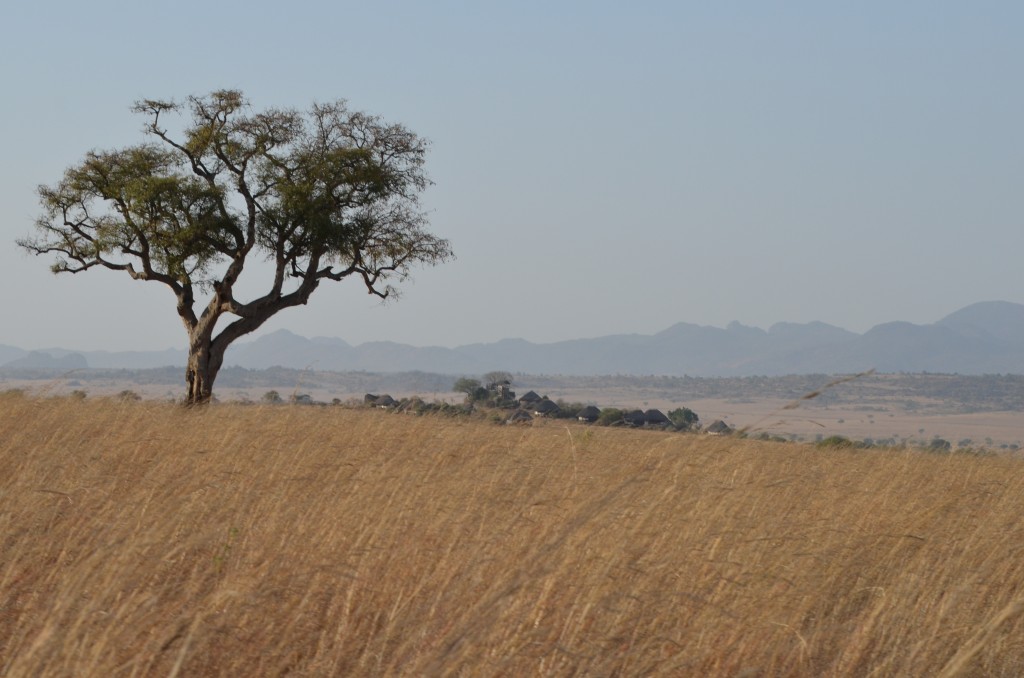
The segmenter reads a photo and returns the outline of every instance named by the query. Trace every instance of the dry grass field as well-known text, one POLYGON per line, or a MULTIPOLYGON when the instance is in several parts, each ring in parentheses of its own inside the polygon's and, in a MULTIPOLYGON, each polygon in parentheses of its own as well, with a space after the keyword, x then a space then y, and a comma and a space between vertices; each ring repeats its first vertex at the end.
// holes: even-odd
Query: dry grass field
POLYGON ((524 429, 473 421, 332 408, 222 405, 190 411, 165 403, 30 397, 0 394, 0 674, 8 676, 444 676, 1024 676, 1024 463, 1015 458, 886 450, 820 450, 812 446, 540 422, 524 429))
MULTIPOLYGON (((684 406, 697 412, 704 427, 720 418, 735 429, 808 442, 834 435, 891 446, 899 443, 924 447, 937 437, 957 446, 1008 452, 1024 450, 1024 376, 977 376, 922 374, 872 374, 829 384, 841 375, 792 375, 781 377, 699 379, 647 376, 581 377, 516 375, 516 389, 522 394, 530 389, 554 399, 624 409, 658 408, 665 412, 684 406), (824 395, 809 400, 802 397, 818 390, 824 395)), ((428 402, 462 403, 464 394, 447 391, 456 377, 418 373, 378 374, 277 370, 229 372, 224 384, 218 385, 217 396, 223 402, 260 402, 267 391, 276 390, 285 400, 301 392, 319 402, 362 402, 365 393, 387 393, 397 398, 418 397, 428 402), (427 383, 444 384, 440 389, 426 388, 427 383)), ((0 390, 18 389, 42 398, 84 392, 90 397, 110 397, 128 389, 147 400, 180 401, 184 393, 180 369, 157 370, 94 370, 16 375, 0 369, 0 390)))

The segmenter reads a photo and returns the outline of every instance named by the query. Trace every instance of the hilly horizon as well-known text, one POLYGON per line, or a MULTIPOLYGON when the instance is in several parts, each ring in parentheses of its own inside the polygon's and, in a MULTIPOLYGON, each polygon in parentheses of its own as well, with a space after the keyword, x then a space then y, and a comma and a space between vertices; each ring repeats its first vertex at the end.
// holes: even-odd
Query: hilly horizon
MULTIPOLYGON (((930 372, 972 374, 1024 374, 1024 305, 999 300, 972 304, 926 326, 899 321, 880 324, 861 334, 821 322, 798 323, 778 322, 766 330, 733 322, 722 328, 680 322, 652 335, 620 334, 540 344, 517 338, 453 347, 420 347, 381 340, 353 345, 342 339, 325 337, 306 338, 285 329, 233 345, 228 351, 224 365, 263 370, 272 367, 337 371, 395 372, 421 371, 445 374, 480 374, 497 369, 529 374, 559 374, 575 376, 619 374, 710 377, 763 376, 816 373, 839 374, 875 369, 881 372, 930 372)), ((114 352, 56 348, 27 350, 0 344, 0 369, 152 368, 185 365, 185 350, 114 352)))

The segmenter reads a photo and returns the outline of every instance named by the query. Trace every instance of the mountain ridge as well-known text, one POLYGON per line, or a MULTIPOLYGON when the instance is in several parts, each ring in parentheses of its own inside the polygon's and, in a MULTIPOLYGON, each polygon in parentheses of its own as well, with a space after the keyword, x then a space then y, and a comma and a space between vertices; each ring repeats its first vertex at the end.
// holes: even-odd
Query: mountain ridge
MULTIPOLYGON (((968 305, 931 324, 921 325, 900 321, 879 324, 861 335, 817 320, 807 323, 777 322, 767 330, 731 322, 725 329, 679 322, 653 334, 618 334, 540 344, 515 337, 454 347, 416 346, 381 340, 353 345, 341 339, 328 337, 307 338, 284 329, 230 347, 224 365, 258 369, 273 367, 338 371, 396 372, 419 371, 447 374, 480 374, 496 369, 520 373, 578 375, 619 374, 716 377, 858 372, 873 368, 881 372, 926 372, 972 374, 1024 374, 1024 305, 1000 300, 968 305)), ((114 352, 59 349, 26 350, 0 344, 0 370, 23 367, 65 369, 74 367, 141 368, 186 364, 184 350, 114 352)))

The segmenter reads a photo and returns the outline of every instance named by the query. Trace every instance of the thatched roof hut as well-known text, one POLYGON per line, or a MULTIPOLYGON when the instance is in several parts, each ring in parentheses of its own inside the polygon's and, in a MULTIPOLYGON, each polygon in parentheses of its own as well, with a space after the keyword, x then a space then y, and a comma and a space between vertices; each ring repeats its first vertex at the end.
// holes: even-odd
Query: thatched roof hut
POLYGON ((671 420, 663 413, 657 409, 649 409, 644 412, 645 423, 651 425, 658 425, 671 424, 671 420))
POLYGON ((385 394, 380 396, 374 401, 374 406, 382 408, 389 408, 398 405, 397 401, 389 395, 385 394))
POLYGON ((721 420, 716 420, 705 428, 705 432, 710 435, 727 435, 732 433, 735 431, 727 424, 721 420))
POLYGON ((589 405, 580 410, 577 416, 579 421, 583 422, 592 423, 596 421, 599 417, 601 412, 600 409, 593 405, 589 405))
POLYGON ((533 406, 533 412, 535 415, 544 416, 554 414, 560 411, 559 406, 553 401, 545 399, 533 406))
POLYGON ((523 404, 531 404, 540 402, 544 399, 534 391, 531 390, 519 398, 519 402, 523 404))
POLYGON ((623 419, 627 424, 638 427, 643 426, 646 422, 645 413, 641 410, 638 409, 624 413, 623 419))

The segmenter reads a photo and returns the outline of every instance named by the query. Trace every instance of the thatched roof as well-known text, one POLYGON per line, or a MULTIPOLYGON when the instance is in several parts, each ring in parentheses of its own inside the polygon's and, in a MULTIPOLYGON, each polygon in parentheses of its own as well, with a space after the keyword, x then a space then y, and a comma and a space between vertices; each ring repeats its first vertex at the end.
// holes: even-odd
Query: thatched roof
POLYGON ((649 409, 644 412, 645 422, 648 424, 664 424, 671 423, 671 420, 663 413, 657 409, 649 409))
POLYGON ((596 421, 600 415, 600 409, 595 406, 591 405, 584 408, 578 412, 578 420, 590 422, 596 421))
POLYGON ((542 400, 533 407, 534 413, 540 415, 552 414, 560 411, 559 405, 550 400, 542 400))
POLYGON ((643 411, 639 410, 634 410, 623 414, 623 420, 627 423, 634 426, 644 426, 646 419, 643 411))
POLYGON ((722 420, 716 420, 705 428, 705 432, 714 435, 723 435, 732 433, 733 429, 722 420))
POLYGON ((526 403, 530 403, 539 402, 544 399, 534 391, 531 390, 519 398, 519 402, 526 403))

